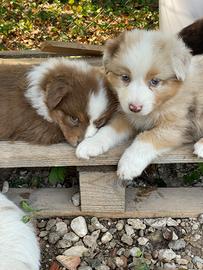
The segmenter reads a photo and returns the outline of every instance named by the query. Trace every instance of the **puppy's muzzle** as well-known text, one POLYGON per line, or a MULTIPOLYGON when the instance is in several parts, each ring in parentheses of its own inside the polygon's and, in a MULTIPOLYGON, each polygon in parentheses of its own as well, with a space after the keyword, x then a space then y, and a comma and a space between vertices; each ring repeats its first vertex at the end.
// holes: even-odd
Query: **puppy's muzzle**
POLYGON ((140 112, 141 111, 143 106, 142 105, 134 104, 129 104, 129 110, 136 113, 136 112, 140 112))

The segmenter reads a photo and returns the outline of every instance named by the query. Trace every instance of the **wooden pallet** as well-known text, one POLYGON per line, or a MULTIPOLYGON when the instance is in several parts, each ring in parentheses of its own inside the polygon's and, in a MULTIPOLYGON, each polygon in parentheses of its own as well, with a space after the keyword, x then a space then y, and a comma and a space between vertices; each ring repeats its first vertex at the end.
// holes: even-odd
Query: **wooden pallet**
MULTIPOLYGON (((129 144, 122 145, 96 158, 88 160, 80 160, 75 157, 75 149, 66 144, 60 144, 49 146, 35 146, 20 142, 10 142, 0 141, 0 168, 23 167, 74 166, 78 167, 79 175, 81 202, 81 207, 75 207, 71 202, 71 196, 77 191, 73 189, 40 189, 34 190, 14 189, 10 189, 8 195, 17 203, 23 199, 28 199, 33 207, 42 210, 35 214, 43 217, 58 216, 91 215, 105 217, 159 217, 163 216, 182 217, 194 217, 203 212, 203 188, 186 188, 142 189, 125 188, 119 184, 115 171, 118 161, 124 150, 129 144)), ((5 74, 5 79, 4 83, 15 78, 17 79, 21 71, 28 69, 31 65, 36 64, 44 60, 42 57, 61 55, 76 55, 85 56, 87 61, 94 65, 101 65, 101 59, 102 47, 88 46, 78 46, 71 44, 61 44, 51 42, 43 45, 43 52, 38 53, 37 51, 25 52, 14 52, 0 53, 0 72, 3 72, 5 66, 9 66, 10 70, 9 74, 5 74), (26 58, 31 56, 36 58, 26 58)), ((154 163, 194 163, 203 161, 192 154, 192 146, 189 145, 162 156, 155 160, 154 163)))

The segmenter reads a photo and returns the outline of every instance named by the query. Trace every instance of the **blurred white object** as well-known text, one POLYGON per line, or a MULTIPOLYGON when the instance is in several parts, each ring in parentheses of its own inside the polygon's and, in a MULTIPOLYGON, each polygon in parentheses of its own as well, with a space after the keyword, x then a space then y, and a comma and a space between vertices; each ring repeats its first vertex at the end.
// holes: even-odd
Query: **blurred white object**
POLYGON ((159 20, 160 30, 164 31, 165 32, 177 33, 178 32, 183 28, 189 25, 199 18, 203 17, 203 0, 159 0, 159 20))

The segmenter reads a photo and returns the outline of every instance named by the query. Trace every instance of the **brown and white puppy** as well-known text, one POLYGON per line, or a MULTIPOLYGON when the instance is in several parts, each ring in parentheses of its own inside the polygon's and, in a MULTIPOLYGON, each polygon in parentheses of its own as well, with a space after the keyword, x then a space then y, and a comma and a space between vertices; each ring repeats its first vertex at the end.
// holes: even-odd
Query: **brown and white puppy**
POLYGON ((99 68, 93 67, 81 60, 71 61, 64 58, 52 58, 34 67, 26 74, 24 69, 17 72, 18 79, 11 75, 15 73, 13 66, 2 66, 0 72, 0 140, 20 140, 36 144, 49 144, 58 143, 67 140, 71 145, 76 146, 84 137, 88 137, 94 135, 100 127, 108 121, 115 110, 117 105, 116 98, 108 88, 107 82, 99 68))
MULTIPOLYGON (((158 156, 185 143, 196 142, 194 146, 194 153, 203 158, 203 64, 203 57, 197 56, 191 58, 190 50, 185 46, 183 41, 175 36, 157 31, 134 30, 125 32, 115 39, 107 42, 104 54, 104 64, 107 74, 107 78, 118 97, 122 110, 131 123, 132 127, 140 132, 129 147, 125 151, 120 160, 118 166, 118 174, 121 179, 131 179, 140 175, 145 168, 158 156)), ((112 133, 112 138, 118 137, 125 132, 125 126, 122 126, 122 132, 116 134, 116 129, 112 133)), ((116 139, 113 143, 108 145, 110 148, 116 144, 116 139)), ((129 134, 129 127, 127 127, 126 136, 129 134)), ((100 140, 100 147, 102 148, 102 140, 100 140)), ((105 139, 103 139, 104 146, 106 144, 105 139)))

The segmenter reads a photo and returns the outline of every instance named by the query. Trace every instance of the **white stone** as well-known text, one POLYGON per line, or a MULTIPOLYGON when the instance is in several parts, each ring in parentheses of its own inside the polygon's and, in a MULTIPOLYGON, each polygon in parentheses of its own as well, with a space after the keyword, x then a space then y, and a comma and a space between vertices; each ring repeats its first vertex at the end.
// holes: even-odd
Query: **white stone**
POLYGON ((78 193, 80 192, 76 193, 72 196, 71 200, 72 200, 73 205, 77 207, 80 206, 80 193, 78 193))
POLYGON ((178 236, 177 235, 173 230, 172 239, 174 241, 178 240, 178 236))
POLYGON ((180 265, 187 265, 188 264, 188 260, 181 258, 176 258, 176 263, 180 265))
POLYGON ((185 240, 181 239, 175 241, 171 241, 168 246, 170 247, 168 248, 170 248, 177 251, 181 249, 184 249, 186 245, 186 244, 185 240))
POLYGON ((67 256, 77 256, 82 257, 86 252, 87 254, 88 250, 86 247, 82 246, 76 246, 72 247, 66 250, 66 252, 65 250, 63 254, 67 256))
POLYGON ((101 241, 101 242, 105 244, 106 243, 110 242, 111 241, 113 237, 111 233, 107 232, 102 236, 101 241))
POLYGON ((133 227, 133 229, 137 230, 141 230, 142 228, 142 230, 146 229, 146 226, 141 220, 137 219, 129 219, 128 218, 127 223, 133 227))
POLYGON ((122 220, 121 220, 117 222, 116 227, 117 230, 120 231, 123 229, 124 225, 124 221, 122 220))
POLYGON ((78 217, 73 219, 70 225, 72 230, 80 237, 83 237, 88 233, 86 221, 84 217, 80 216, 78 217))
POLYGON ((66 233, 63 238, 63 239, 74 243, 78 241, 79 241, 79 239, 78 235, 74 234, 76 233, 70 232, 68 233, 66 233))
POLYGON ((177 220, 175 220, 170 217, 169 217, 166 222, 167 226, 171 226, 175 227, 179 225, 178 224, 176 221, 177 220))
POLYGON ((140 257, 142 254, 142 252, 139 247, 134 247, 130 249, 130 255, 133 257, 140 257))
POLYGON ((67 225, 65 222, 59 222, 57 223, 56 224, 56 232, 61 236, 65 235, 66 234, 68 230, 67 225))
POLYGON ((126 223, 125 228, 126 234, 130 236, 134 234, 134 230, 133 227, 127 224, 126 223))
POLYGON ((148 239, 144 237, 139 237, 137 240, 139 245, 143 246, 146 245, 149 240, 150 239, 148 239))
POLYGON ((170 262, 172 260, 176 258, 176 253, 171 249, 162 249, 160 250, 159 251, 158 257, 159 259, 160 260, 164 262, 170 262))
POLYGON ((91 224, 94 228, 96 230, 101 230, 102 232, 106 232, 107 230, 107 228, 100 223, 97 217, 93 217, 91 220, 91 224))
POLYGON ((177 268, 175 264, 174 263, 170 264, 171 263, 168 263, 164 264, 164 269, 167 270, 176 270, 177 268))

